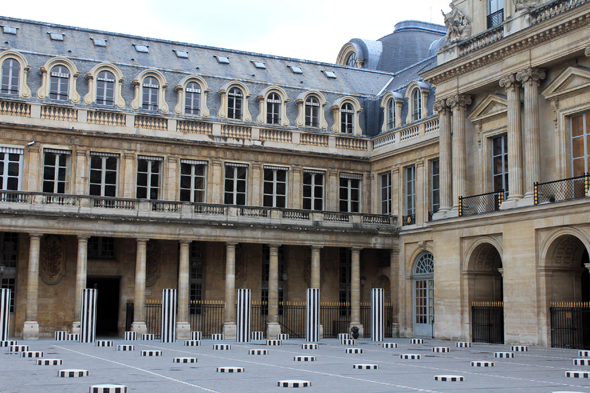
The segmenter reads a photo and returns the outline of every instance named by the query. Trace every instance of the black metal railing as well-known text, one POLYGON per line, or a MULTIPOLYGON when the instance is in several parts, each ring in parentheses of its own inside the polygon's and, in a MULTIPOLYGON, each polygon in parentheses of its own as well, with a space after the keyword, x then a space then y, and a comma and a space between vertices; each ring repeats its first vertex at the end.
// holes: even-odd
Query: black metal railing
POLYGON ((590 196, 589 190, 590 188, 590 175, 586 173, 582 176, 574 177, 560 180, 542 183, 534 183, 534 201, 535 205, 582 198, 590 196))
POLYGON ((488 15, 487 18, 487 27, 488 29, 501 25, 504 21, 504 9, 501 9, 497 11, 488 15))
POLYGON ((495 302, 474 302, 472 305, 472 342, 478 342, 504 344, 504 317, 503 302, 495 302))
POLYGON ((412 215, 406 215, 402 216, 402 226, 411 225, 415 224, 416 223, 416 219, 415 214, 410 214, 412 215))
POLYGON ((145 307, 145 320, 147 328, 147 333, 154 334, 155 338, 158 339, 161 337, 162 313, 162 305, 161 300, 147 300, 145 307))
POLYGON ((551 346, 559 348, 590 349, 590 302, 560 302, 551 304, 550 311, 551 346))
POLYGON ((201 331, 204 338, 210 338, 212 334, 221 333, 223 332, 223 327, 225 303, 222 301, 215 301, 204 300, 200 301, 191 301, 189 305, 189 323, 191 327, 191 331, 201 331))
POLYGON ((499 210, 505 196, 504 190, 503 190, 467 197, 459 196, 459 216, 470 216, 499 210))
POLYGON ((130 302, 126 302, 126 314, 125 331, 130 331, 133 322, 134 316, 134 303, 130 302))

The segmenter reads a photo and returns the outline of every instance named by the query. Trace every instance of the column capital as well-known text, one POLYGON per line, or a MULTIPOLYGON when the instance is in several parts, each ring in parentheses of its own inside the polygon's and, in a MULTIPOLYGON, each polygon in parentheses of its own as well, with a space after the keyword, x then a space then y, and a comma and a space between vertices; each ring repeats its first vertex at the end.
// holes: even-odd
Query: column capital
POLYGON ((33 232, 34 233, 29 233, 30 238, 40 238, 45 234, 41 233, 33 232))
POLYGON ((272 248, 276 248, 277 249, 283 245, 281 244, 274 243, 270 243, 269 242, 268 247, 272 249, 272 248))
POLYGON ((471 104, 472 100, 470 95, 466 95, 458 94, 453 96, 446 99, 446 105, 452 109, 459 107, 463 107, 463 108, 471 104))
POLYGON ((536 68, 529 68, 518 71, 516 74, 516 80, 522 83, 523 85, 527 83, 534 83, 536 82, 538 86, 541 80, 546 77, 546 73, 544 69, 536 68))
POLYGON ((351 251, 355 252, 359 252, 364 248, 362 247, 350 247, 351 251))
POLYGON ((499 85, 507 90, 516 89, 519 87, 517 77, 516 79, 516 74, 510 74, 502 77, 499 81, 499 85))
POLYGON ((585 55, 586 57, 590 57, 590 47, 589 47, 585 49, 585 55))
POLYGON ((433 110, 439 114, 440 115, 449 114, 451 109, 447 103, 447 99, 442 99, 435 101, 433 105, 433 110))
POLYGON ((88 235, 77 235, 78 240, 79 242, 82 241, 88 241, 88 239, 92 236, 88 235))
POLYGON ((322 249, 324 246, 325 245, 321 245, 313 244, 309 246, 313 249, 322 249))
POLYGON ((146 243, 151 239, 147 238, 136 238, 136 241, 139 243, 146 243))
POLYGON ((234 247, 238 245, 240 243, 238 242, 226 242, 226 246, 230 247, 234 247))
POLYGON ((181 239, 183 240, 179 240, 179 244, 182 245, 190 245, 191 242, 192 244, 192 240, 181 239))

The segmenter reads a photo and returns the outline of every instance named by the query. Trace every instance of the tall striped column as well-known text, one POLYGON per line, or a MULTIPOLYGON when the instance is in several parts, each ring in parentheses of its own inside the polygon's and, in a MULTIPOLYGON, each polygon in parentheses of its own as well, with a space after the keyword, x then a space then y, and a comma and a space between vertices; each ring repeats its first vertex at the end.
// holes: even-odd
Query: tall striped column
POLYGON ((319 342, 320 308, 320 288, 309 288, 306 292, 306 298, 307 302, 306 309, 306 342, 319 342))
POLYGON ((177 296, 176 289, 163 289, 162 300, 162 319, 161 338, 161 342, 166 343, 176 342, 176 308, 177 296))
POLYGON ((373 288, 371 292, 371 341, 383 341, 384 337, 384 288, 373 288))
POLYGON ((250 342, 251 318, 251 289, 238 289, 237 306, 237 329, 236 342, 250 342))
POLYGON ((81 320, 80 331, 80 342, 85 343, 91 343, 95 341, 96 327, 96 313, 97 291, 96 289, 82 289, 81 294, 81 307, 80 316, 81 320))
POLYGON ((10 303, 11 289, 0 289, 0 341, 7 341, 9 337, 9 330, 10 308, 10 303))

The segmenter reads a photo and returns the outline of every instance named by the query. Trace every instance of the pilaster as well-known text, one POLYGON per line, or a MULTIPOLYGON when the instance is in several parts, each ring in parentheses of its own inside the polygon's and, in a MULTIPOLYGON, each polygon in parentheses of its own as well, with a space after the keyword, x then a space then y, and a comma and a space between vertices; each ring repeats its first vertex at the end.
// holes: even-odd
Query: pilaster
POLYGON ((522 176, 522 142, 520 100, 520 88, 515 74, 511 74, 500 79, 500 86, 506 89, 508 105, 507 106, 507 125, 508 155, 509 177, 509 198, 502 204, 502 208, 512 208, 517 206, 519 200, 523 197, 522 176))
POLYGON ((453 205, 452 209, 455 217, 458 213, 459 196, 465 196, 466 170, 465 141, 465 107, 471 104, 471 96, 467 95, 456 95, 446 100, 447 105, 452 109, 452 160, 453 182, 453 205))

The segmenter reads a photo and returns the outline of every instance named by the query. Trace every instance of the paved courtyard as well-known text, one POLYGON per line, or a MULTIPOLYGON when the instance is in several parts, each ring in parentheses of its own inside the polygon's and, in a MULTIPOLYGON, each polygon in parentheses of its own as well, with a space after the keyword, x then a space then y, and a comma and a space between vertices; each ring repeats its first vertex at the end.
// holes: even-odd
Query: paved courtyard
POLYGON ((502 359, 493 357, 495 352, 510 352, 512 347, 505 345, 473 344, 472 348, 456 348, 455 342, 427 340, 422 344, 410 344, 410 339, 389 339, 385 342, 398 343, 398 348, 383 349, 381 344, 359 339, 354 345, 341 345, 340 341, 332 339, 322 340, 318 349, 302 350, 303 340, 291 339, 278 346, 267 346, 265 340, 240 345, 232 341, 202 340, 199 347, 186 347, 183 340, 172 344, 164 344, 157 341, 114 341, 115 347, 103 347, 66 341, 19 341, 18 344, 30 345, 30 351, 43 351, 44 359, 63 359, 63 365, 51 366, 36 365, 36 359, 23 358, 17 354, 9 354, 7 348, 0 348, 0 392, 88 392, 90 386, 97 384, 125 384, 131 392, 169 393, 176 392, 262 393, 292 390, 276 386, 279 380, 302 380, 311 382, 313 386, 303 389, 310 392, 357 392, 361 393, 396 392, 522 392, 530 393, 557 392, 590 392, 590 379, 566 378, 565 372, 575 370, 590 371, 590 366, 573 366, 573 359, 581 358, 576 350, 529 347, 527 352, 514 352, 514 358, 502 359), (81 378, 61 378, 56 375, 61 369, 83 369, 89 371, 89 375, 81 378), (434 377, 443 375, 463 376, 464 382, 450 382, 436 381, 434 377), (244 373, 217 373, 217 367, 244 367, 244 373), (192 364, 173 364, 174 357, 196 357, 198 361, 192 364), (141 350, 162 350, 162 357, 140 357, 141 350), (231 344, 231 351, 213 350, 213 343, 231 344), (471 361, 494 362, 494 367, 472 367, 471 361), (116 350, 116 345, 131 344, 135 346, 134 351, 126 352, 116 350), (248 355, 249 349, 268 349, 268 355, 248 355), (315 356, 315 362, 295 361, 294 356, 315 356), (378 365, 378 369, 352 369, 355 364, 378 365), (399 359, 401 354, 420 354, 420 360, 399 359), (449 347, 451 352, 433 353, 433 347, 449 347), (363 354, 345 353, 346 348, 362 348, 363 354))

